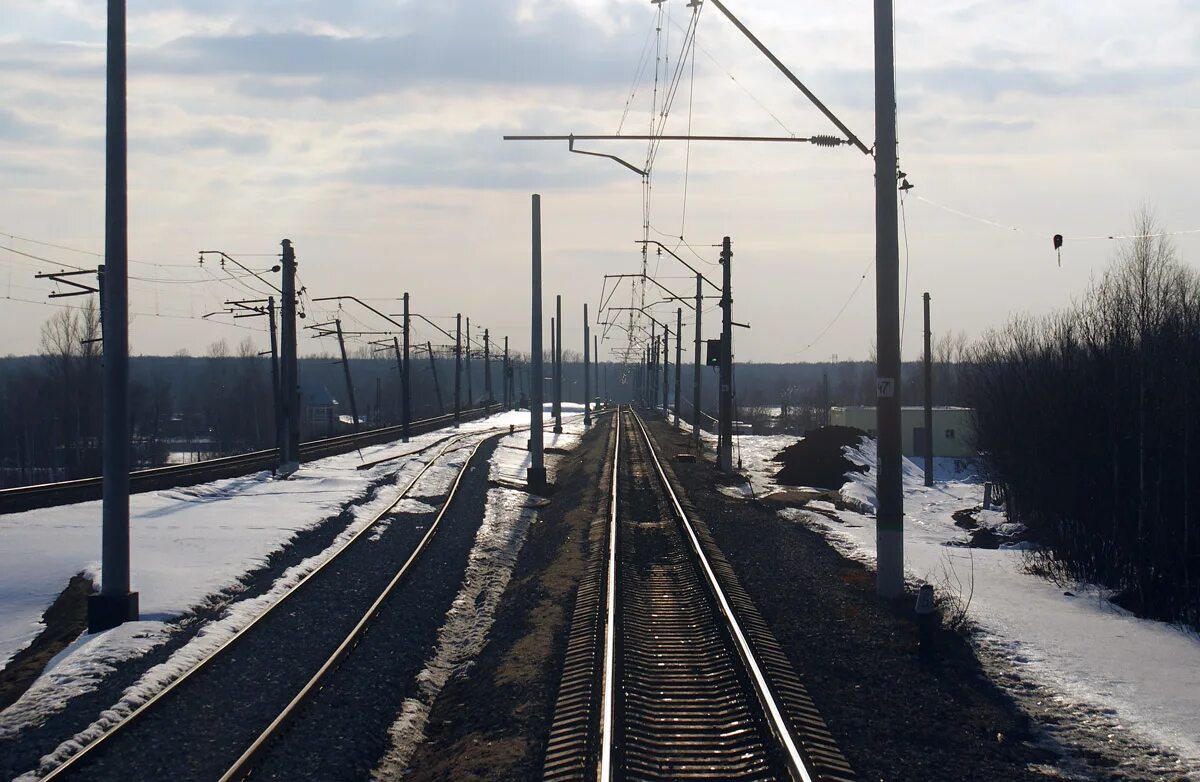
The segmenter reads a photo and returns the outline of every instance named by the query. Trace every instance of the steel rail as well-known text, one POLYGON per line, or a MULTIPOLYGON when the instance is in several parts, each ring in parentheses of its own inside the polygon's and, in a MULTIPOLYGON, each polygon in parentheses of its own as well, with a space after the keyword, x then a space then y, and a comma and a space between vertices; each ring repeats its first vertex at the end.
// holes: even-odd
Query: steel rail
POLYGON ((810 771, 793 737, 783 710, 779 704, 733 609, 705 553, 691 521, 687 515, 662 466, 648 431, 640 417, 631 407, 630 412, 647 446, 656 474, 691 545, 693 553, 700 565, 710 590, 717 602, 721 613, 725 619, 739 655, 754 685, 755 693, 765 713, 770 730, 783 748, 789 768, 795 778, 804 782, 814 782, 818 776, 810 771))
MULTIPOLYGON (((446 443, 442 449, 422 467, 403 489, 398 496, 341 546, 327 559, 306 575, 235 634, 124 718, 48 773, 42 780, 52 780, 66 773, 97 748, 103 745, 142 716, 192 677, 234 646, 265 618, 295 595, 310 581, 357 543, 406 497, 430 468, 454 446, 455 441, 446 443)), ((456 436, 459 441, 480 433, 466 433, 456 436)), ((471 462, 469 457, 459 476, 471 462)), ((503 433, 493 433, 483 438, 498 436, 503 433)), ((477 444, 471 455, 479 448, 477 444)), ((458 485, 457 479, 454 488, 458 485)))
POLYGON ((611 485, 605 603, 606 609, 600 732, 601 756, 597 777, 600 782, 608 782, 612 777, 612 749, 615 695, 616 589, 618 506, 618 494, 621 430, 620 407, 616 414, 611 485))
POLYGON ((326 676, 333 671, 349 652, 382 609, 383 605, 407 575, 411 567, 425 550, 456 499, 461 482, 483 443, 502 434, 490 434, 477 442, 458 473, 447 497, 434 520, 411 554, 345 638, 304 686, 227 771, 220 777, 220 782, 229 782, 247 777, 252 771, 255 762, 270 742, 303 704, 315 693, 326 676))

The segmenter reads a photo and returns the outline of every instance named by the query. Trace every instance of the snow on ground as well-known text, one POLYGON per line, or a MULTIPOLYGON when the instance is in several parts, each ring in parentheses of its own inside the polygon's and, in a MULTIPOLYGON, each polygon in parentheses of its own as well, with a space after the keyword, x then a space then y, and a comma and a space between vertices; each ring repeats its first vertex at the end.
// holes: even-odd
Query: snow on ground
MULTIPOLYGON (((182 614, 209 596, 235 584, 240 576, 257 567, 298 532, 338 513, 348 502, 364 495, 372 484, 396 469, 398 462, 388 462, 364 471, 355 469, 361 462, 400 457, 454 434, 529 423, 529 412, 512 411, 415 437, 408 443, 383 444, 305 464, 288 480, 277 480, 268 472, 188 487, 135 494, 130 496, 132 589, 139 592, 142 619, 160 621, 182 614)), ((0 668, 43 629, 40 617, 73 576, 82 571, 98 583, 100 576, 100 501, 93 501, 0 516, 0 668)))
MULTIPOLYGON (((1106 600, 1102 590, 1084 585, 1067 590, 1024 571, 1024 557, 1018 546, 996 550, 974 549, 950 544, 967 542, 968 533, 954 524, 952 512, 982 505, 983 483, 972 478, 959 459, 936 459, 934 487, 924 487, 922 467, 904 459, 905 520, 905 560, 908 577, 957 592, 970 601, 968 616, 979 629, 974 641, 1007 659, 1019 672, 1036 681, 1044 681, 1068 698, 1113 715, 1123 726, 1173 750, 1200 769, 1200 635, 1164 623, 1137 618, 1106 600)), ((793 508, 781 511, 782 516, 816 526, 847 554, 875 563, 875 516, 839 510, 824 502, 819 509, 837 518, 793 508)), ((769 460, 784 447, 799 440, 795 437, 747 436, 739 437, 743 462, 758 495, 780 488, 772 479, 779 466, 769 460)), ((845 450, 850 461, 872 468, 865 474, 850 473, 842 497, 875 508, 875 443, 869 440, 861 448, 845 450)), ((985 514, 984 524, 1004 521, 999 514, 985 514)))
MULTIPOLYGON (((169 621, 224 590, 235 589, 242 576, 260 566, 297 533, 341 512, 348 503, 364 499, 374 483, 389 484, 371 501, 353 508, 351 523, 330 548, 283 573, 264 596, 239 602, 130 690, 110 717, 130 710, 219 645, 322 562, 396 496, 391 485, 402 486, 440 449, 440 442, 455 434, 529 426, 529 411, 511 411, 412 438, 410 443, 393 442, 306 464, 287 480, 276 480, 268 473, 131 496, 131 554, 134 590, 140 591, 142 620, 94 635, 85 634, 56 657, 22 699, 0 714, 0 733, 11 733, 63 707, 73 697, 94 687, 118 662, 143 654, 169 638, 169 621), (356 469, 361 463, 392 460, 365 470, 356 469), (420 456, 408 456, 429 445, 435 446, 420 456)), ((99 501, 0 516, 0 660, 7 661, 42 630, 40 618, 73 574, 83 572, 99 582, 99 501)), ((581 405, 564 404, 564 435, 547 435, 547 446, 572 447, 582 431, 581 405)), ((420 489, 426 496, 447 489, 458 469, 453 464, 429 469, 420 489)), ((428 506, 414 498, 397 507, 397 512, 425 512, 428 506)))

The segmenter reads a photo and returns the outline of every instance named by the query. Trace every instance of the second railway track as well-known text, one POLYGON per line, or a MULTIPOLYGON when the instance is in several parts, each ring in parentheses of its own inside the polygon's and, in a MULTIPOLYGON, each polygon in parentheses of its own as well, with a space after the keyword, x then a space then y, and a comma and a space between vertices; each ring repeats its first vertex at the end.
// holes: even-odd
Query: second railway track
POLYGON ((655 451, 650 434, 633 410, 616 415, 607 549, 603 561, 594 561, 580 587, 544 767, 546 780, 626 779, 819 780, 841 782, 855 778, 778 643, 700 521, 689 517, 655 451))
MULTIPOLYGON (((480 432, 454 437, 409 480, 397 497, 337 551, 231 639, 49 774, 50 779, 122 780, 147 779, 206 780, 243 778, 260 764, 293 718, 304 719, 303 706, 362 640, 365 631, 383 613, 403 609, 408 581, 419 581, 407 602, 417 603, 401 621, 408 630, 413 669, 419 669, 425 649, 458 585, 442 586, 439 571, 465 558, 474 534, 469 510, 452 519, 465 479, 486 491, 489 448, 502 433, 480 432), (434 500, 439 505, 414 514, 395 510, 406 499, 434 500), (438 527, 450 523, 450 529, 437 536, 438 527), (419 630, 414 623, 430 625, 419 630)), ((263 776, 278 778, 305 776, 298 768, 289 773, 286 764, 263 776)), ((363 683, 363 687, 378 688, 379 681, 363 683)))

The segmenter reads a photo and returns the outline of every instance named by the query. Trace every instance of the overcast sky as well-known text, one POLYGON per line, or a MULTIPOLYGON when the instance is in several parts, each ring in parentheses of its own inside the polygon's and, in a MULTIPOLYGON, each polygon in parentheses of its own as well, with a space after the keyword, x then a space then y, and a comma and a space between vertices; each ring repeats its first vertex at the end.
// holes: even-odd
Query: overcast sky
MULTIPOLYGON (((568 348, 581 342, 582 304, 598 305, 603 275, 639 271, 643 198, 639 177, 609 160, 568 154, 565 144, 502 142, 504 133, 646 133, 651 120, 654 63, 632 91, 641 54, 657 43, 649 0, 443 0, 431 2, 261 0, 133 0, 129 6, 130 232, 134 353, 201 353, 216 339, 265 341, 262 322, 200 317, 250 293, 215 263, 196 264, 199 249, 225 249, 253 268, 267 268, 283 237, 293 239, 308 296, 356 295, 391 313, 407 290, 415 308, 448 327, 459 310, 521 350, 528 346, 529 193, 543 194, 546 299, 563 294, 568 348)), ((905 204, 909 292, 903 356, 920 354, 920 293, 932 294, 935 331, 981 332, 1019 312, 1046 313, 1079 296, 1116 250, 1113 240, 1078 238, 1127 232, 1133 210, 1150 203, 1168 230, 1200 229, 1194 183, 1200 166, 1200 12, 1194 0, 1002 2, 898 0, 896 40, 901 166, 915 186, 905 204), (1060 269, 1050 241, 1055 232, 1067 236, 1060 269)), ((852 149, 783 145, 664 144, 654 167, 650 214, 654 237, 675 246, 680 235, 711 263, 722 235, 733 238, 735 319, 751 323, 735 344, 738 361, 783 361, 867 357, 875 334, 872 160, 852 149)), ((99 253, 103 246, 105 4, 96 0, 0 0, 0 324, 0 354, 35 351, 51 284, 32 275, 54 267, 11 250, 79 267, 100 259, 28 240, 99 253)), ((665 132, 717 134, 796 135, 837 132, 716 10, 701 11, 695 69, 686 68, 665 132)), ((873 136, 872 4, 784 0, 728 0, 727 4, 869 145, 873 136)), ((659 46, 673 71, 690 13, 684 0, 669 0, 659 46)), ((682 265, 651 260, 666 284, 691 293, 682 265)), ((588 145, 643 163, 645 144, 621 142, 588 145)), ((1196 265, 1200 234, 1175 239, 1184 263, 1196 265)), ((358 308, 344 314, 347 328, 386 329, 358 308)), ((334 343, 304 338, 303 350, 333 350, 334 343)), ((333 313, 315 303, 309 324, 333 313)), ((628 306, 631 295, 623 289, 610 303, 628 306)))

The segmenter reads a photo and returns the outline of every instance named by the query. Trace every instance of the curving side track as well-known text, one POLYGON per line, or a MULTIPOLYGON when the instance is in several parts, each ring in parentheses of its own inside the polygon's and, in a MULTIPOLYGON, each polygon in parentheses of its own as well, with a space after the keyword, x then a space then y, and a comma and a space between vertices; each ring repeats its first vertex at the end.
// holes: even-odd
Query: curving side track
POLYGON ((631 409, 620 417, 613 457, 609 544, 604 564, 589 571, 580 589, 544 769, 545 779, 786 779, 843 782, 854 777, 788 661, 701 522, 692 518, 676 493, 641 420, 631 409))
POLYGON ((480 462, 475 457, 484 443, 508 433, 504 432, 467 433, 453 437, 408 481, 397 497, 330 557, 226 642, 114 726, 48 773, 45 779, 234 779, 248 776, 260 752, 348 654, 394 595, 428 546, 457 497, 465 473, 480 462), (421 524, 401 525, 408 531, 398 536, 394 511, 405 498, 444 493, 443 500, 421 535, 421 524), (438 483, 450 467, 457 467, 449 490, 422 489, 428 481, 438 483), (459 466, 453 463, 465 450, 469 453, 459 466))
MULTIPOLYGON (((188 486, 224 478, 238 477, 262 470, 272 470, 278 465, 277 449, 267 449, 191 463, 138 470, 130 473, 130 492, 135 493, 188 486)), ((0 514, 100 499, 102 495, 102 480, 99 476, 58 482, 0 489, 0 514)), ((402 426, 388 426, 353 434, 343 435, 302 443, 299 450, 303 462, 349 452, 361 447, 389 442, 401 438, 403 430, 402 426)), ((424 434, 453 424, 455 416, 448 414, 412 422, 409 429, 412 435, 424 434)), ((500 407, 496 405, 463 412, 460 418, 464 421, 480 418, 498 411, 500 407)))

